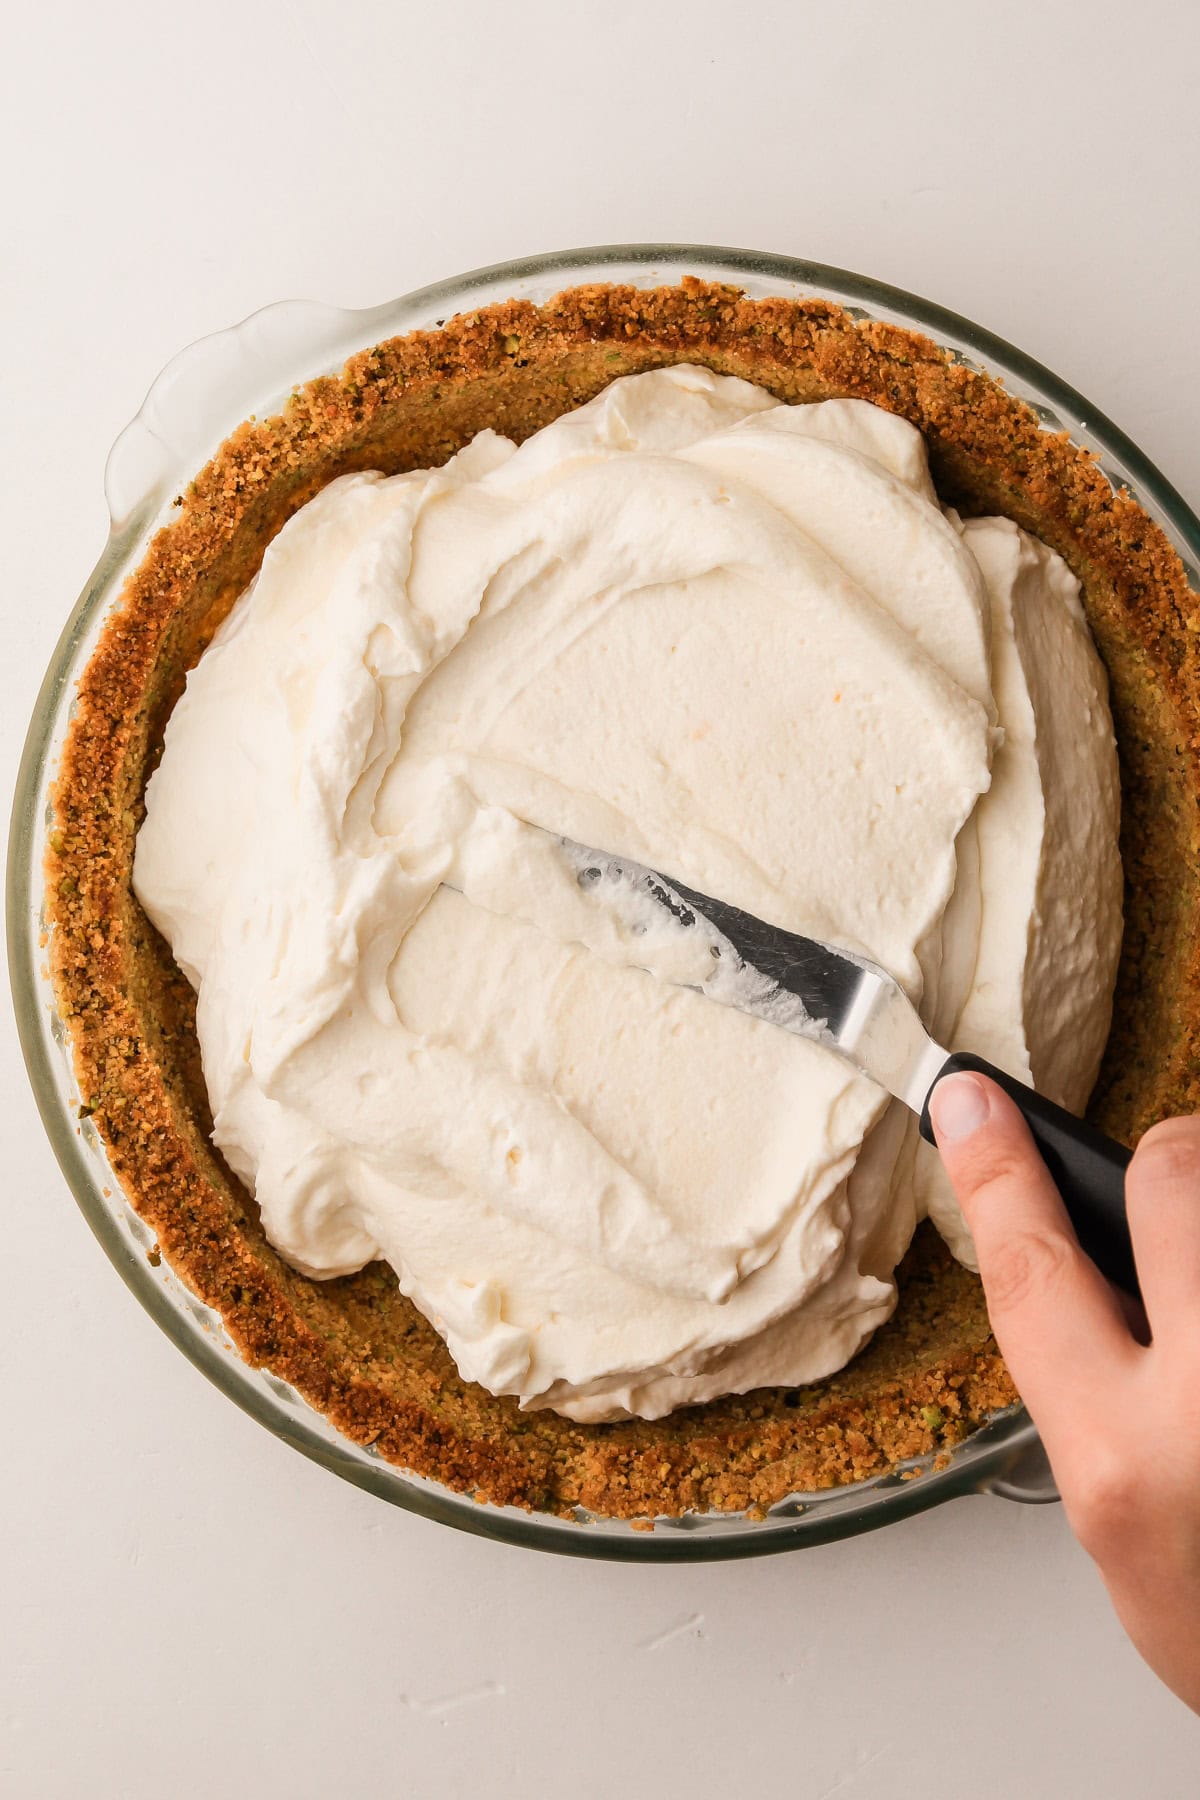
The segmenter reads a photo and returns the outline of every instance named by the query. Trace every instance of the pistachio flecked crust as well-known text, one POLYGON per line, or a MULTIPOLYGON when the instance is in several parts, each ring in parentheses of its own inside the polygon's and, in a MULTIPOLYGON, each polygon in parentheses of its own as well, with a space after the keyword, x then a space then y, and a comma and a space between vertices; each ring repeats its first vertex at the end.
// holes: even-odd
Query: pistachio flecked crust
POLYGON ((153 539, 86 667, 59 774, 46 876, 52 970, 83 1097, 123 1187, 174 1268, 221 1316, 243 1355, 291 1383, 347 1435, 398 1464, 494 1503, 634 1518, 693 1509, 767 1507, 790 1493, 845 1484, 956 1443, 1016 1396, 989 1330, 980 1288, 924 1227, 904 1263, 898 1313, 847 1371, 808 1390, 764 1390, 677 1412, 663 1421, 583 1426, 494 1397, 459 1377, 443 1343, 379 1263, 352 1277, 317 1283, 290 1270, 265 1241, 255 1204, 213 1149, 189 987, 130 892, 130 870, 144 787, 180 686, 287 518, 332 477, 357 469, 397 471, 440 464, 487 425, 519 441, 621 375, 685 359, 752 380, 790 403, 854 395, 906 416, 923 431, 940 494, 966 512, 1004 512, 1061 552, 1082 581, 1089 620, 1109 673, 1121 760, 1127 921, 1112 1033, 1091 1116, 1127 1142, 1163 1113, 1200 1105, 1200 1070, 1193 1048, 1200 1011, 1197 604, 1172 546, 1128 495, 1114 492, 1091 454, 1045 429, 1023 403, 922 336, 887 324, 860 322, 826 301, 749 300, 736 289, 691 281, 651 291, 603 284, 567 290, 541 308, 514 300, 378 345, 296 392, 280 417, 243 423, 178 499, 176 519, 153 539))

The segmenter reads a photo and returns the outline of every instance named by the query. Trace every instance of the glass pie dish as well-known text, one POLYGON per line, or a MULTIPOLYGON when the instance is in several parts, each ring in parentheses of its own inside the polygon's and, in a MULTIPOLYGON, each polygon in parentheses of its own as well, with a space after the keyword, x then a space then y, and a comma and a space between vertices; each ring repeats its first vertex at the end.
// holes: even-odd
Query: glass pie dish
POLYGON ((687 1560, 758 1554, 854 1534, 966 1493, 986 1492, 1026 1501, 1056 1497, 1032 1424, 1019 1407, 997 1415, 957 1446, 856 1485, 793 1495, 762 1514, 708 1512, 634 1522, 578 1514, 573 1520, 487 1505, 405 1471, 342 1435, 286 1382, 243 1361, 221 1322, 153 1252, 153 1233, 127 1202, 74 1082, 67 1033, 45 965, 41 872, 49 820, 49 798, 78 680, 127 575, 139 564, 150 536, 169 520, 172 499, 241 420, 278 411, 295 385, 336 369, 355 351, 414 330, 440 325, 447 316, 512 298, 543 302, 565 287, 597 282, 656 287, 689 276, 738 286, 750 297, 825 298, 857 317, 924 331, 968 367, 983 368, 1034 408, 1043 426, 1091 447, 1113 487, 1124 487, 1163 530, 1193 580, 1200 555, 1200 522, 1136 448, 1063 383, 1013 349, 944 310, 865 278, 776 256, 684 246, 625 246, 554 254, 478 271, 366 311, 344 311, 305 302, 283 302, 184 350, 158 377, 141 410, 114 445, 104 479, 112 529, 103 554, 60 640, 36 706, 19 777, 8 864, 9 951, 19 1030, 39 1106, 59 1161, 88 1221, 128 1285, 189 1358, 252 1415, 314 1460, 399 1506, 479 1534, 565 1553, 636 1560, 687 1560))

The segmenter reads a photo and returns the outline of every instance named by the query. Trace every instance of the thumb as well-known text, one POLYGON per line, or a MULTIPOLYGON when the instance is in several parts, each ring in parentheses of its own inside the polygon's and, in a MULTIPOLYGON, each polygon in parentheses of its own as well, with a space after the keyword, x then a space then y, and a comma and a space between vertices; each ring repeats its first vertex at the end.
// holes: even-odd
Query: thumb
POLYGON ((1017 1106, 993 1083, 975 1073, 956 1073, 935 1084, 929 1111, 938 1146, 975 1243, 992 1327, 1018 1388, 1044 1434, 1049 1437, 1112 1379, 1112 1359, 1124 1359, 1136 1349, 1111 1289, 1079 1245, 1056 1188, 1017 1106))

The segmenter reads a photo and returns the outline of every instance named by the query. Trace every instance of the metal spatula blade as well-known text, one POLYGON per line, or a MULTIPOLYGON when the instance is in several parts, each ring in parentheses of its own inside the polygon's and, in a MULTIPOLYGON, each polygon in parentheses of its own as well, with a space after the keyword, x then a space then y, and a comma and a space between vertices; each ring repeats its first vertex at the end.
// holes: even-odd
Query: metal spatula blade
POLYGON ((713 976, 697 985, 711 998, 818 1041, 844 1054, 890 1093, 919 1113, 949 1054, 929 1037, 912 1003, 894 979, 878 965, 823 942, 787 932, 722 901, 698 893, 672 878, 629 859, 613 856, 564 838, 560 841, 580 883, 599 899, 617 903, 622 887, 649 898, 683 930, 694 934, 708 945, 713 961, 713 976))
POLYGON ((629 918, 628 895, 651 902, 682 931, 694 933, 709 953, 702 979, 687 982, 711 998, 818 1041, 841 1054, 920 1117, 922 1136, 934 1143, 927 1102, 938 1081, 953 1072, 974 1071, 993 1079, 1017 1104, 1060 1191, 1082 1246, 1110 1280, 1136 1296, 1138 1287, 1125 1207, 1123 1179, 1132 1153, 984 1059, 962 1052, 950 1054, 929 1036, 915 1008, 895 979, 877 964, 822 941, 787 932, 644 865, 563 838, 558 841, 579 882, 599 903, 610 902, 629 918))

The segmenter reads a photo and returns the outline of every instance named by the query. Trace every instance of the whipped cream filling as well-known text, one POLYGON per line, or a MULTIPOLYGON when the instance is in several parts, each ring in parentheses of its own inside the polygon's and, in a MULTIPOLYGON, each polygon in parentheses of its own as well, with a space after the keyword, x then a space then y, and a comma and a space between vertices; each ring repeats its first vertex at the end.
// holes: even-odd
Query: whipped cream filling
POLYGON ((915 428, 860 401, 787 406, 740 380, 683 365, 621 380, 519 446, 485 431, 441 470, 336 479, 284 526, 174 708, 136 849, 134 890, 198 992, 197 1024, 219 1149, 256 1195, 270 1240, 305 1274, 334 1277, 383 1255, 470 1380, 584 1421, 665 1411, 724 1392, 816 1380, 845 1364, 895 1307, 894 1268, 926 1211, 966 1261, 971 1244, 938 1163, 905 1110, 831 1051, 679 987, 688 940, 646 935, 594 901, 539 827, 655 866, 758 915, 873 958, 898 976, 941 1041, 980 1052, 1072 1106, 1087 1098, 1106 1035, 1121 927, 1117 772, 1105 683, 1067 566, 1005 519, 961 521, 939 508, 915 428))

